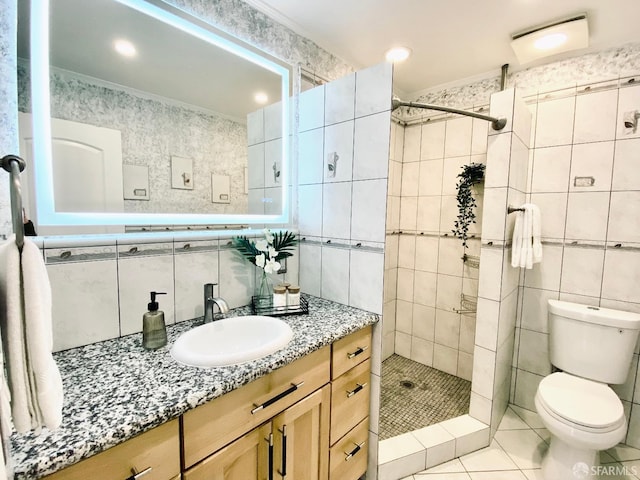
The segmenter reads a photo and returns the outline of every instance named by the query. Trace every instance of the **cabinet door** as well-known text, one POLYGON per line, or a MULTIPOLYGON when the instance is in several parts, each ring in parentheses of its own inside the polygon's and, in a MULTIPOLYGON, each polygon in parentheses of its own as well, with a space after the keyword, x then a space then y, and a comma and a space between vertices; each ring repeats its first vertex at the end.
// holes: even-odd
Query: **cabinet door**
POLYGON ((328 480, 329 418, 330 400, 330 389, 327 385, 284 411, 273 420, 274 450, 274 478, 292 480, 328 480))
POLYGON ((269 464, 271 424, 268 423, 251 431, 221 450, 186 471, 183 475, 184 480, 270 480, 269 471, 269 464))

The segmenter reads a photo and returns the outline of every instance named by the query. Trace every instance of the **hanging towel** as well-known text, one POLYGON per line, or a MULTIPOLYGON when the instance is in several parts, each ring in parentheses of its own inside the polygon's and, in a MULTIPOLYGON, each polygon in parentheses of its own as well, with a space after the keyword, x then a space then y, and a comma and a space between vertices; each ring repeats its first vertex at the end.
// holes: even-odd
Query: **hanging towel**
POLYGON ((22 433, 32 429, 38 430, 43 426, 53 430, 62 422, 62 403, 63 397, 61 376, 52 356, 51 288, 41 253, 34 243, 25 238, 22 254, 15 245, 15 237, 11 236, 0 248, 0 300, 3 316, 1 326, 4 359, 11 399, 11 413, 15 430, 22 433))
POLYGON ((517 211, 512 240, 512 252, 511 265, 515 268, 519 268, 531 269, 535 263, 541 262, 542 258, 542 248, 540 239, 541 235, 541 218, 539 208, 533 204, 525 204, 520 207, 523 211, 517 211))

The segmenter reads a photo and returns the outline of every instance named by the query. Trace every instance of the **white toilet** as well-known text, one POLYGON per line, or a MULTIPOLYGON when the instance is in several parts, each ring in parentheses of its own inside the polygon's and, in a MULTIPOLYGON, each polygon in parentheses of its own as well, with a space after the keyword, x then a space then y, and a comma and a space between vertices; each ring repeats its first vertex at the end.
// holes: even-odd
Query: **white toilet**
POLYGON ((640 330, 640 315, 632 313, 553 300, 548 300, 549 348, 551 364, 561 370, 546 377, 540 382, 535 398, 536 409, 542 421, 551 434, 551 442, 542 464, 542 472, 545 480, 563 480, 588 478, 599 463, 599 451, 613 447, 625 438, 627 427, 622 402, 608 384, 623 384, 626 380, 640 330))

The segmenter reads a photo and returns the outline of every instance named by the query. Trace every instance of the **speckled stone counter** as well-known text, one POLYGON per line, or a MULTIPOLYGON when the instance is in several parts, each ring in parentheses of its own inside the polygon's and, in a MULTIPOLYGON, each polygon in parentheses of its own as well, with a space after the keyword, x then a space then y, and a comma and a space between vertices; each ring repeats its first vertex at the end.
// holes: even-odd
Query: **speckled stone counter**
MULTIPOLYGON (((308 297, 310 314, 280 317, 292 327, 295 336, 287 347, 267 357, 239 365, 206 369, 184 366, 174 361, 169 352, 170 346, 180 334, 201 323, 201 320, 182 322, 168 327, 169 342, 167 346, 155 351, 146 351, 141 347, 142 335, 137 334, 53 354, 63 377, 64 392, 63 423, 56 431, 43 430, 41 434, 13 435, 11 441, 16 480, 40 478, 102 451, 178 416, 193 408, 231 391, 377 321, 378 315, 314 297, 308 297)), ((231 317, 250 313, 248 307, 231 311, 231 317)))

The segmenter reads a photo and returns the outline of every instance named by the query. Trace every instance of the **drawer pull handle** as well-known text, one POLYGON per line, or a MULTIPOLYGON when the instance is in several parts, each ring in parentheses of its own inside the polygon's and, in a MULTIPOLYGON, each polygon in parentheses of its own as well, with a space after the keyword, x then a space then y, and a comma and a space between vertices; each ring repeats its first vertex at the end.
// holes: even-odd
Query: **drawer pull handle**
POLYGON ((287 468, 287 442, 286 425, 283 425, 282 430, 278 430, 282 433, 282 450, 281 469, 277 472, 282 478, 286 477, 287 473, 286 466, 287 468))
POLYGON ((362 384, 356 383, 357 387, 350 391, 345 392, 347 393, 347 398, 349 398, 351 397, 362 390, 364 388, 368 385, 367 384, 366 382, 362 384))
POLYGON ((273 458, 274 448, 273 435, 274 434, 270 433, 268 438, 263 439, 268 443, 269 446, 268 451, 268 465, 269 475, 268 479, 273 480, 273 458))
POLYGON ((359 355, 369 348, 366 346, 363 347, 358 347, 354 352, 348 353, 347 354, 348 359, 351 359, 359 355))
POLYGON ((288 389, 279 394, 263 403, 264 404, 258 405, 254 404, 254 408, 251 410, 251 414, 254 414, 263 409, 269 406, 290 394, 294 392, 305 383, 301 382, 297 384, 292 384, 288 389))
POLYGON ((344 452, 345 456, 346 454, 345 461, 348 461, 356 455, 361 449, 364 445, 365 443, 364 441, 359 444, 355 444, 356 446, 350 453, 344 452))
POLYGON ((152 471, 152 467, 149 467, 139 472, 137 472, 135 468, 131 468, 133 475, 127 478, 126 480, 137 480, 141 478, 152 471))

